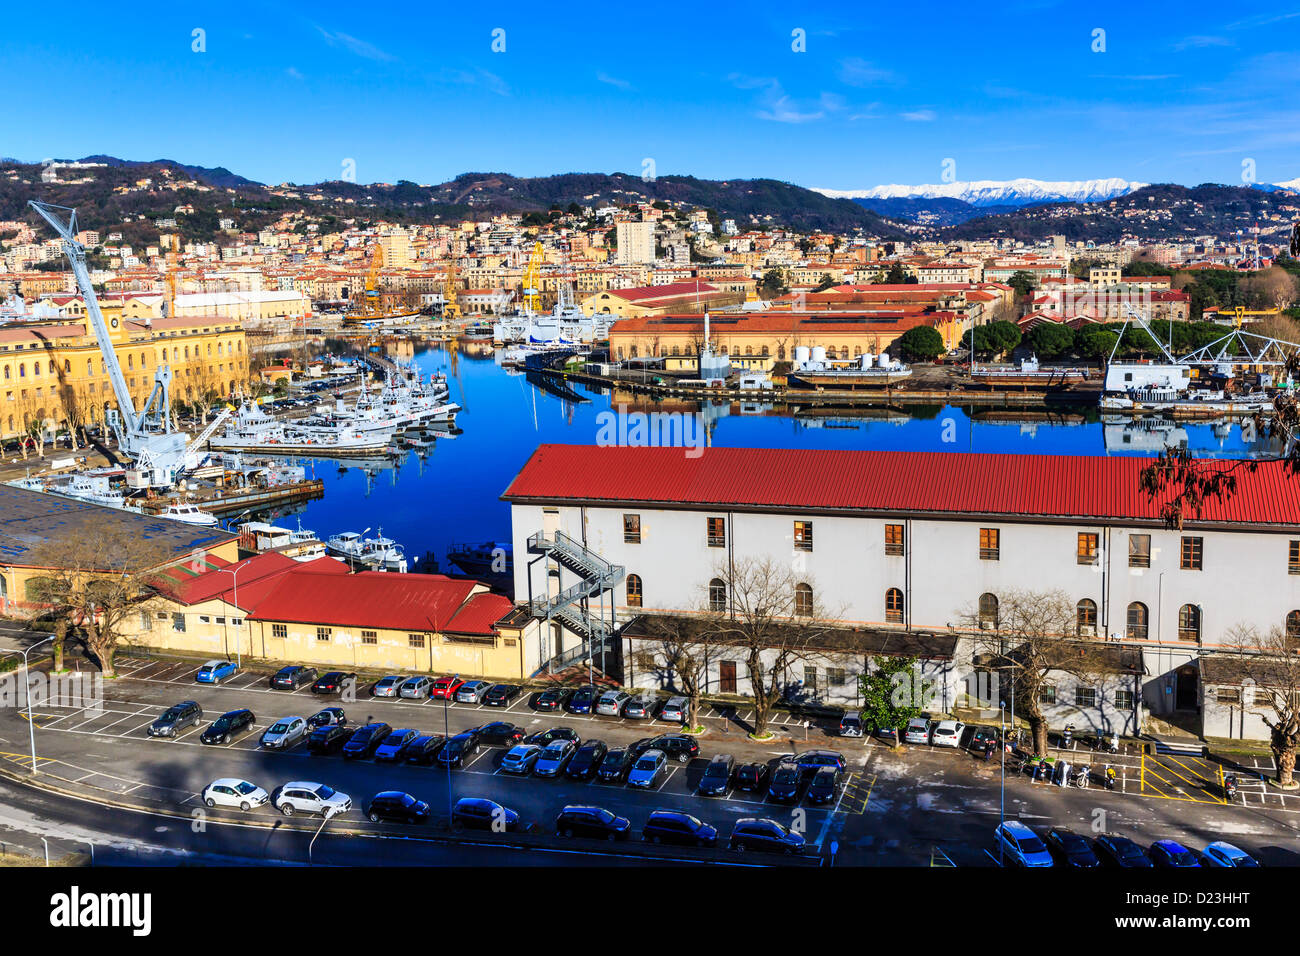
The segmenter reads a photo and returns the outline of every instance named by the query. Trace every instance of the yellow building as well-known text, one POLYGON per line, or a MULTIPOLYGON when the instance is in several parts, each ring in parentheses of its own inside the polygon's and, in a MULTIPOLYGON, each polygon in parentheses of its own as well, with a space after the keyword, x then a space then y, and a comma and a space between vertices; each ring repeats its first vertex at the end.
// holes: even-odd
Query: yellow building
MULTIPOLYGON (((26 322, 0 327, 0 438, 10 439, 27 433, 33 422, 44 422, 50 430, 103 422, 105 404, 117 404, 97 340, 85 321, 42 323, 26 322)), ((174 404, 210 396, 224 397, 246 387, 250 375, 245 333, 238 319, 204 316, 142 320, 121 317, 121 307, 104 315, 122 373, 138 410, 153 388, 154 374, 162 363, 172 366, 171 398, 174 404)))
POLYGON ((587 315, 606 314, 627 318, 657 315, 688 310, 720 309, 741 304, 746 297, 743 291, 725 291, 710 283, 696 280, 682 282, 602 291, 582 299, 581 307, 587 315))

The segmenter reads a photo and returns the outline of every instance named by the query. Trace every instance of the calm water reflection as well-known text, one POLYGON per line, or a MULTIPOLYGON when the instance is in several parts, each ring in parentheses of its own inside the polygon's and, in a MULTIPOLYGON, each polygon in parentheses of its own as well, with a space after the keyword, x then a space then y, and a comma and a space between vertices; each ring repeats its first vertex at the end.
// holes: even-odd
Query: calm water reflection
MULTIPOLYGON (((366 469, 321 459, 308 465, 326 484, 325 496, 297 512, 303 525, 323 537, 345 530, 382 529, 415 556, 432 550, 440 559, 449 544, 509 538, 509 507, 498 497, 539 443, 595 443, 602 424, 596 417, 616 401, 579 385, 572 390, 585 401, 564 400, 499 367, 494 359, 459 356, 453 366, 443 349, 418 351, 414 359, 423 372, 447 371, 454 400, 464 406, 457 423, 464 432, 453 439, 440 439, 423 460, 412 450, 393 467, 386 462, 366 469)), ((1270 453, 1271 442, 1245 433, 1238 424, 1104 422, 1087 410, 1041 417, 1007 411, 971 415, 957 407, 919 409, 907 414, 871 409, 864 418, 835 412, 793 416, 758 407, 730 406, 702 410, 712 444, 720 446, 1001 452, 1039 454, 1155 454, 1168 443, 1185 443, 1198 455, 1245 457, 1270 453)), ((699 406, 632 404, 629 409, 692 410, 699 406)), ((293 527, 295 520, 281 511, 270 515, 293 527)))

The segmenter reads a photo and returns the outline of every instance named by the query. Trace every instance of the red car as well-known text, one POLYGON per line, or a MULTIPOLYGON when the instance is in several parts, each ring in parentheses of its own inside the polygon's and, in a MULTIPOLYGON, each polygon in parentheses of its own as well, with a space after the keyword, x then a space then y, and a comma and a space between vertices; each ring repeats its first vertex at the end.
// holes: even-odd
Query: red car
POLYGON ((457 677, 442 677, 434 680, 430 689, 430 698, 437 699, 454 700, 456 692, 465 682, 457 677))

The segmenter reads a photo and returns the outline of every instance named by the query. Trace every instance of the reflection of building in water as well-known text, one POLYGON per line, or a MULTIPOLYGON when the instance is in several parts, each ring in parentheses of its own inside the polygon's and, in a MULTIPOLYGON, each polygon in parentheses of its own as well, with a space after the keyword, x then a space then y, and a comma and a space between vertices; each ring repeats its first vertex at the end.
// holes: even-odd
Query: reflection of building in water
POLYGON ((1167 449, 1187 449, 1189 442, 1188 433, 1182 425, 1171 421, 1156 419, 1129 419, 1122 421, 1103 421, 1103 432, 1105 448, 1108 452, 1123 451, 1158 453, 1167 449))
POLYGON ((1157 454, 1168 449, 1188 450, 1194 455, 1203 457, 1268 458, 1280 454, 1281 446, 1277 439, 1260 434, 1251 419, 1223 419, 1190 425, 1159 418, 1134 419, 1122 416, 1102 416, 1105 449, 1109 453, 1157 454))

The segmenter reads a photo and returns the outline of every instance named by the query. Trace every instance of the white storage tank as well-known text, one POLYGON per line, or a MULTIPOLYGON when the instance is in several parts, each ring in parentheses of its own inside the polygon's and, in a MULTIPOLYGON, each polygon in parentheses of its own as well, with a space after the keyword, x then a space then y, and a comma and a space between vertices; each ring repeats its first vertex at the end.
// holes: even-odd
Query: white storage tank
POLYGON ((879 364, 881 368, 887 369, 891 367, 891 360, 889 354, 886 352, 881 352, 879 359, 879 364))
POLYGON ((811 354, 811 358, 814 363, 825 363, 826 359, 826 349, 821 346, 816 346, 812 348, 811 354))
POLYGON ((796 365, 804 365, 810 360, 810 349, 806 346, 797 346, 794 350, 794 361, 796 365))
POLYGON ((861 357, 861 367, 864 369, 868 369, 873 367, 874 359, 875 358, 873 354, 868 352, 863 354, 861 357))

